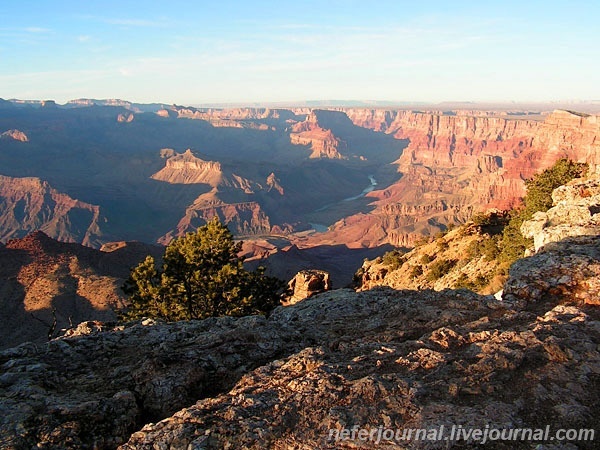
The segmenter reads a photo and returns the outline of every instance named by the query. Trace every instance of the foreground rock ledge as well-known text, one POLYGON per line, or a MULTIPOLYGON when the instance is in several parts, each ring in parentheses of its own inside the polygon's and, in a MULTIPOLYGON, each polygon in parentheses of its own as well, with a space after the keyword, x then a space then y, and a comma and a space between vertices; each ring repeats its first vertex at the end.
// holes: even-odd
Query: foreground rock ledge
MULTIPOLYGON (((86 327, 89 335, 56 340, 41 346, 25 345, 0 353, 0 448, 12 449, 119 448, 126 449, 229 449, 402 448, 446 448, 456 443, 426 441, 380 445, 373 442, 330 442, 329 430, 360 427, 417 428, 459 425, 471 427, 593 428, 600 430, 597 413, 600 409, 600 315, 597 306, 585 303, 588 296, 598 294, 597 272, 600 237, 556 244, 514 265, 503 302, 466 291, 397 291, 383 288, 359 293, 342 289, 321 294, 290 307, 278 309, 269 317, 226 318, 168 324, 145 321, 124 328, 101 331, 94 323, 86 327), (545 279, 528 290, 535 276, 545 279), (569 255, 585 253, 585 258, 573 258, 569 255)), ((495 448, 534 448, 532 443, 509 442, 507 446, 497 442, 495 448)), ((578 442, 578 448, 593 448, 594 442, 578 442)), ((474 441, 465 446, 478 447, 474 441)))

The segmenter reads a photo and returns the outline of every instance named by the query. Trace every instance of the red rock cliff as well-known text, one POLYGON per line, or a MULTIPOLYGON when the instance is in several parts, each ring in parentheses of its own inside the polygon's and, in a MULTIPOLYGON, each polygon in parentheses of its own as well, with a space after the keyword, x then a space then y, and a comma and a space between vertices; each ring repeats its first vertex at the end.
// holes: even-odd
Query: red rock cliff
POLYGON ((373 199, 374 209, 371 213, 348 217, 335 224, 328 236, 318 237, 325 240, 340 239, 353 246, 372 246, 387 242, 398 246, 411 245, 421 233, 433 232, 445 224, 464 221, 475 211, 492 207, 504 209, 516 205, 525 193, 524 180, 550 166, 561 157, 589 163, 593 172, 600 167, 600 117, 566 111, 554 111, 542 121, 483 116, 448 115, 407 111, 350 109, 345 112, 356 125, 387 133, 399 139, 410 139, 410 144, 396 162, 401 179, 386 189, 372 192, 367 196, 373 199))
POLYGON ((99 224, 103 219, 98 206, 89 204, 73 198, 52 188, 48 183, 37 178, 30 177, 24 178, 15 178, 0 175, 0 241, 21 237, 32 231, 41 230, 50 236, 64 242, 75 242, 98 248, 102 240, 99 224))

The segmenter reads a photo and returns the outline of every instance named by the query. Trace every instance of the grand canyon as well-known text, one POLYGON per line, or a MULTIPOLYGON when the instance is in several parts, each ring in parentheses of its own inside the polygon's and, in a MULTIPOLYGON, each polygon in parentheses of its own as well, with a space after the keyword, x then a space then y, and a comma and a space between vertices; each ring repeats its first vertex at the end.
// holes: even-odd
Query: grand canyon
POLYGON ((0 112, 0 162, 2 169, 0 239, 4 242, 40 229, 53 238, 97 248, 110 241, 136 241, 165 244, 216 215, 238 236, 248 242, 250 252, 268 254, 292 246, 302 249, 337 245, 356 250, 385 246, 408 247, 423 235, 431 235, 453 224, 461 224, 476 212, 491 208, 506 209, 517 204, 524 194, 524 181, 562 157, 588 163, 594 171, 598 161, 600 123, 595 115, 570 111, 421 111, 356 108, 314 109, 305 107, 288 109, 248 108, 224 109, 132 104, 124 101, 98 101, 82 99, 59 106, 52 102, 22 104, 3 100, 0 112))
MULTIPOLYGON (((216 215, 244 244, 244 256, 248 267, 265 266, 270 274, 289 281, 299 270, 314 269, 328 271, 332 287, 347 287, 365 258, 372 259, 394 248, 411 248, 418 240, 463 223, 478 212, 494 209, 506 210, 518 205, 526 190, 524 181, 563 157, 589 164, 592 173, 599 166, 600 122, 591 105, 583 105, 590 113, 549 109, 515 109, 475 110, 463 108, 430 110, 347 108, 200 108, 110 100, 76 99, 61 106, 51 101, 0 101, 0 242, 8 245, 1 250, 10 256, 12 247, 44 249, 45 240, 32 244, 18 241, 35 232, 64 243, 80 244, 85 247, 57 259, 67 261, 93 249, 105 252, 123 248, 135 248, 139 253, 118 251, 128 254, 107 284, 113 287, 108 297, 125 301, 119 284, 144 253, 158 254, 156 248, 194 230, 216 215)), ((56 287, 39 294, 47 297, 31 326, 39 331, 52 320, 51 296, 62 295, 73 299, 90 297, 73 280, 73 267, 63 263, 41 272, 45 277, 70 275, 66 282, 41 282, 56 287)), ((7 269, 4 280, 12 302, 20 303, 22 288, 13 286, 15 274, 32 291, 39 283, 15 269, 7 269)), ((58 328, 69 326, 72 308, 59 312, 58 328)), ((29 260, 58 257, 36 249, 29 260)), ((111 309, 102 301, 96 306, 108 316, 111 309)), ((107 272, 83 265, 99 278, 107 272)))
MULTIPOLYGON (((592 103, 582 112, 571 109, 441 107, 426 109, 322 106, 207 108, 110 100, 77 99, 63 105, 50 101, 0 100, 0 276, 1 310, 0 441, 2 448, 295 448, 350 448, 326 440, 327 429, 344 429, 360 423, 423 427, 450 424, 455 415, 482 426, 487 419, 496 426, 547 423, 597 429, 598 385, 598 232, 600 148, 600 116, 592 103), (303 293, 288 306, 280 306, 270 315, 170 323, 150 319, 118 324, 115 313, 129 301, 121 288, 131 269, 149 253, 159 259, 164 246, 218 217, 242 243, 247 267, 265 266, 268 273, 288 281, 303 270, 293 283, 303 293), (430 261, 445 252, 461 254, 476 237, 463 231, 475 214, 517 208, 526 194, 525 181, 563 158, 588 164, 588 179, 555 194, 556 211, 527 225, 537 243, 528 256, 516 262, 497 297, 449 288, 445 280, 427 284, 386 267, 379 257, 391 250, 404 252, 417 247, 407 258, 430 261), (328 291, 308 298, 311 273, 325 276, 328 291), (363 273, 356 290, 349 289, 362 265, 363 273), (508 385, 519 387, 507 397, 501 389, 508 385), (560 399, 566 389, 574 394, 570 400, 560 399)), ((476 276, 488 270, 483 257, 471 270, 476 276)))

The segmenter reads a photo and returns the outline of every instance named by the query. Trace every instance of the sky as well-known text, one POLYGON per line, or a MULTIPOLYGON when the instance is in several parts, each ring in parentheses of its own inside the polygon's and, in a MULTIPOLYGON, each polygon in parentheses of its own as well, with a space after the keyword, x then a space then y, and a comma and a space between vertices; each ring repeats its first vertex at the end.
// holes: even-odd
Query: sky
POLYGON ((62 104, 74 98, 119 98, 137 102, 179 104, 297 102, 308 100, 353 100, 403 102, 489 101, 514 102, 600 100, 600 1, 525 1, 462 1, 295 0, 262 1, 200 0, 125 1, 101 0, 2 0, 0 7, 0 98, 53 99, 62 104))

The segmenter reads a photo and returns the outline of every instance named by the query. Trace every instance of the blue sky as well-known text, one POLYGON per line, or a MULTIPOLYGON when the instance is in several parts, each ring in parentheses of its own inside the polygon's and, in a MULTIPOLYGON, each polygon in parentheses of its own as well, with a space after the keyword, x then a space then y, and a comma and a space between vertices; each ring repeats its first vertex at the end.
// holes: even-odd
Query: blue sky
POLYGON ((74 98, 121 98, 134 101, 197 104, 216 102, 242 103, 342 99, 393 101, 519 101, 600 100, 600 1, 582 1, 379 1, 375 0, 219 1, 118 1, 2 0, 0 7, 0 98, 53 99, 61 103, 74 98))

